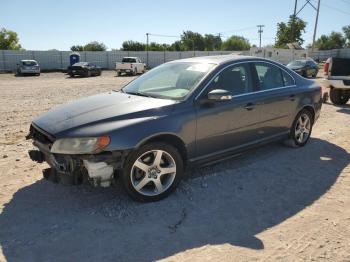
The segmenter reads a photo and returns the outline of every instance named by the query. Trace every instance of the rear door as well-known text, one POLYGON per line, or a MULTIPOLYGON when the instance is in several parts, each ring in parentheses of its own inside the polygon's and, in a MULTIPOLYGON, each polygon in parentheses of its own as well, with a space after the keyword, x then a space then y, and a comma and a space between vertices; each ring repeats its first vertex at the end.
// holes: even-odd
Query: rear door
POLYGON ((298 101, 297 90, 294 79, 292 77, 288 72, 276 65, 268 62, 254 62, 252 65, 252 69, 256 76, 256 86, 259 91, 256 95, 256 103, 259 109, 260 115, 260 123, 259 132, 264 138, 280 134, 288 131, 295 116, 294 115, 297 109, 298 101))
POLYGON ((251 73, 251 68, 248 63, 239 63, 227 67, 215 76, 196 101, 197 126, 196 135, 196 140, 197 156, 203 156, 214 155, 223 151, 231 149, 252 141, 256 139, 258 134, 259 117, 259 113, 254 107, 254 102, 253 81, 251 73), (217 102, 214 104, 203 104, 202 102, 207 96, 209 92, 216 89, 223 89, 231 92, 233 98, 229 101, 217 102))

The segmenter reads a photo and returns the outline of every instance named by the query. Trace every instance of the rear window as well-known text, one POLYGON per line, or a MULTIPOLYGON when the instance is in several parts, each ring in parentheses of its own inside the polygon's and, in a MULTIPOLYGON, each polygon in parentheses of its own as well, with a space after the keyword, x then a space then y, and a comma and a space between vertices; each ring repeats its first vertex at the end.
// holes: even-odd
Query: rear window
POLYGON ((136 63, 136 59, 134 58, 123 58, 122 61, 124 63, 136 63))
POLYGON ((37 65, 37 62, 33 61, 22 61, 22 64, 25 66, 33 66, 37 65))
POLYGON ((331 73, 332 76, 350 76, 350 59, 338 58, 332 58, 332 62, 331 73))
POLYGON ((282 74, 282 70, 278 67, 271 64, 260 62, 256 62, 255 65, 256 70, 258 77, 259 80, 260 90, 267 90, 285 86, 284 85, 284 82, 282 74))

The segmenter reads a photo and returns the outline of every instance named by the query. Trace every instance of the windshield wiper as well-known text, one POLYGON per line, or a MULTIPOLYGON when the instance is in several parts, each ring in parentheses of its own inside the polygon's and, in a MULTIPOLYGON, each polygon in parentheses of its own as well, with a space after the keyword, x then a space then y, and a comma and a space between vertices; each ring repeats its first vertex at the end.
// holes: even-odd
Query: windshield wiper
POLYGON ((123 90, 124 93, 134 95, 146 97, 150 97, 154 98, 157 96, 153 96, 149 94, 140 92, 126 92, 123 90))

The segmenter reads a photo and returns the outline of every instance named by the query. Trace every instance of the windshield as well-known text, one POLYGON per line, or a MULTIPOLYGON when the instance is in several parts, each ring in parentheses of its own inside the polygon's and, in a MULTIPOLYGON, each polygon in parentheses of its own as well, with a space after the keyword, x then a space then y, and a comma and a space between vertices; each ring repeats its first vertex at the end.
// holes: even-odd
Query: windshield
POLYGON ((135 63, 136 61, 136 59, 134 58, 123 58, 122 61, 124 63, 135 63))
POLYGON ((125 86, 122 90, 123 92, 133 94, 148 96, 160 98, 166 98, 178 100, 182 99, 196 87, 196 86, 203 78, 215 65, 215 64, 188 62, 176 62, 164 64, 152 70, 136 79, 125 86))
POLYGON ((297 60, 293 61, 286 66, 303 66, 307 63, 306 62, 305 60, 297 60))
POLYGON ((89 64, 86 62, 80 62, 73 64, 73 66, 86 66, 89 64))
POLYGON ((33 61, 22 61, 22 64, 25 66, 36 66, 37 64, 37 62, 33 61))

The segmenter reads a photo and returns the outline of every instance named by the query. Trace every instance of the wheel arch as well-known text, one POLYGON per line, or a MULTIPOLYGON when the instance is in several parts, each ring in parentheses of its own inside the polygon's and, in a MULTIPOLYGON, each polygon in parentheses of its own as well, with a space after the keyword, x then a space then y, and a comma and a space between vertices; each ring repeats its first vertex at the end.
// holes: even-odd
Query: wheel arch
POLYGON ((313 120, 312 118, 313 123, 315 119, 315 109, 310 105, 304 105, 299 112, 303 110, 307 110, 308 111, 311 113, 313 120))
POLYGON ((158 134, 151 137, 149 137, 141 141, 137 146, 137 148, 138 148, 146 144, 156 142, 161 142, 169 144, 175 147, 179 152, 183 160, 184 166, 185 168, 187 165, 188 154, 186 146, 184 142, 181 138, 176 135, 169 133, 165 133, 163 134, 158 134))

